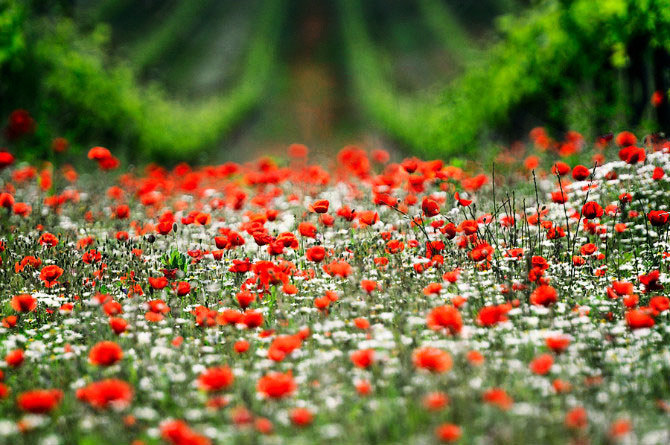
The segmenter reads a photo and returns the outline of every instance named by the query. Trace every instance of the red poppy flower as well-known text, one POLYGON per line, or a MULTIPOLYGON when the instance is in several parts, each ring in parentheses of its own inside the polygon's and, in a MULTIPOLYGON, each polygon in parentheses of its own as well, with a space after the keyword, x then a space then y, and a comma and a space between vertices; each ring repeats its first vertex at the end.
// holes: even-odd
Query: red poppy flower
POLYGON ((376 281, 372 280, 361 280, 360 284, 362 289, 366 291, 369 294, 373 292, 375 290, 379 288, 379 285, 376 281))
POLYGON ((198 378, 198 384, 201 389, 208 392, 216 392, 228 388, 234 382, 234 376, 230 368, 226 366, 217 367, 209 368, 202 372, 198 378))
POLYGON ((149 283, 153 289, 161 290, 162 289, 166 287, 168 283, 168 279, 167 278, 163 276, 164 277, 149 277, 148 279, 149 283))
POLYGON ((527 157, 524 161, 524 165, 527 170, 532 170, 536 169, 539 165, 539 158, 536 156, 532 155, 527 157))
POLYGON ((361 211, 356 213, 356 217, 357 216, 360 223, 364 225, 372 225, 376 223, 379 219, 377 212, 371 211, 361 211))
POLYGON ((95 263, 101 261, 102 256, 101 253, 94 249, 91 249, 83 254, 82 259, 83 263, 90 264, 95 263))
POLYGON ((218 324, 222 325, 233 324, 241 323, 244 317, 244 316, 241 312, 231 309, 225 309, 224 311, 218 314, 216 318, 218 324))
POLYGON ((112 407, 118 409, 122 409, 126 407, 131 403, 133 396, 133 390, 131 385, 123 380, 115 379, 107 379, 96 382, 94 382, 76 391, 76 397, 80 400, 89 404, 94 408, 105 409, 112 407))
POLYGON ((23 411, 35 414, 44 414, 48 413, 57 407, 63 396, 62 390, 52 389, 40 390, 25 391, 17 396, 17 406, 23 411))
POLYGON ((30 205, 23 202, 15 202, 12 208, 13 213, 20 216, 27 217, 32 212, 32 208, 30 205))
POLYGON ((433 411, 438 411, 442 409, 448 405, 449 401, 449 397, 443 392, 436 391, 428 394, 423 398, 423 404, 426 409, 433 411))
POLYGON ((586 410, 582 407, 576 407, 570 411, 566 414, 564 422, 567 428, 574 429, 582 429, 586 427, 588 423, 588 419, 586 410))
POLYGON ((443 306, 437 307, 431 310, 427 317, 427 324, 430 329, 437 330, 446 328, 451 334, 456 334, 461 331, 463 324, 461 314, 455 307, 446 305, 448 306, 443 306))
POLYGON ((490 327, 507 320, 507 311, 511 308, 504 305, 497 305, 493 306, 486 306, 480 309, 477 318, 477 322, 481 325, 486 327, 490 327))
POLYGON ((17 316, 13 315, 5 317, 2 320, 2 326, 6 328, 10 329, 16 326, 18 320, 17 316))
POLYGON ((69 147, 69 141, 66 139, 62 137, 57 137, 52 140, 51 147, 51 149, 56 153, 62 153, 66 151, 69 147))
POLYGON ((120 361, 123 356, 123 352, 121 348, 117 343, 110 341, 102 341, 92 347, 89 353, 89 360, 92 364, 100 366, 110 366, 120 361))
POLYGON ((550 336, 546 338, 546 343, 547 347, 556 353, 560 353, 566 350, 570 344, 570 338, 566 336, 562 335, 553 335, 555 336, 550 336))
POLYGON ((657 181, 661 179, 665 176, 665 172, 662 167, 658 167, 657 165, 654 170, 652 175, 652 179, 657 181))
POLYGON ((308 260, 318 263, 322 261, 325 258, 326 252, 325 248, 322 246, 314 246, 306 250, 305 255, 308 260))
POLYGON ((245 340, 240 340, 236 342, 235 341, 234 348, 235 352, 239 354, 243 353, 249 350, 250 346, 249 342, 245 340))
POLYGON ((11 305, 13 309, 17 312, 31 312, 35 309, 37 305, 37 301, 32 295, 26 294, 21 294, 13 297, 11 301, 11 305))
POLYGON ((94 147, 90 149, 87 156, 89 160, 94 160, 98 162, 103 161, 112 157, 111 152, 106 148, 97 146, 99 147, 94 147))
POLYGON ((369 321, 363 318, 356 318, 355 320, 354 318, 354 323, 357 328, 362 330, 366 330, 369 329, 370 325, 369 321))
POLYGON ((246 290, 239 292, 236 296, 237 301, 241 308, 247 308, 254 300, 255 302, 255 296, 250 291, 246 290))
POLYGON ((640 281, 645 287, 645 292, 654 291, 659 291, 664 289, 664 286, 659 282, 660 278, 660 273, 658 270, 654 270, 645 275, 642 275, 638 277, 640 281))
POLYGON ((552 174, 560 176, 563 176, 570 172, 570 166, 564 162, 560 161, 558 161, 552 166, 551 170, 552 174))
POLYGON ((0 151, 0 170, 5 168, 13 164, 15 160, 15 157, 10 153, 6 151, 0 151))
POLYGON ((586 219, 590 220, 602 216, 604 212, 601 206, 597 202, 593 201, 589 201, 583 205, 582 210, 582 216, 586 219))
POLYGON ((14 140, 24 135, 34 133, 36 125, 35 121, 28 111, 23 109, 16 109, 11 112, 8 120, 8 124, 6 128, 6 135, 9 140, 14 140))
POLYGON ((364 350, 358 350, 351 353, 350 358, 352 362, 356 367, 363 368, 367 368, 371 366, 374 362, 374 349, 366 349, 364 350))
POLYGON ((466 357, 469 363, 474 366, 478 366, 482 365, 485 361, 485 359, 483 355, 479 352, 474 350, 470 350, 466 355, 466 357))
POLYGON ((305 408, 295 408, 291 411, 290 416, 291 422, 295 425, 301 427, 307 426, 311 424, 313 420, 313 415, 309 409, 305 408))
POLYGON ((454 196, 455 200, 458 204, 460 206, 466 207, 470 205, 474 201, 462 198, 458 192, 456 192, 454 196))
POLYGON ((424 197, 422 203, 422 210, 427 217, 432 217, 438 215, 440 212, 440 207, 437 201, 429 197, 424 197))
POLYGON ((531 293, 530 300, 531 303, 536 305, 549 306, 557 301, 557 292, 552 286, 546 285, 539 286, 531 293))
POLYGON ((646 152, 644 148, 633 146, 628 146, 621 149, 618 154, 620 159, 631 165, 636 164, 639 162, 644 162, 646 158, 646 152))
POLYGON ((552 192, 551 195, 552 202, 560 204, 563 204, 567 202, 569 198, 568 199, 568 195, 564 192, 560 190, 558 191, 552 192))
POLYGON ((632 425, 630 421, 626 419, 619 419, 612 423, 610 427, 609 432, 610 437, 616 440, 621 438, 623 436, 627 435, 632 429, 632 425))
POLYGON ((288 148, 288 153, 290 157, 295 158, 303 158, 307 157, 309 151, 308 147, 302 144, 301 144, 293 143, 295 144, 291 144, 288 148))
POLYGON ((157 299, 156 300, 152 300, 147 302, 149 312, 153 312, 159 314, 164 314, 170 312, 170 309, 163 300, 157 299))
POLYGON ((649 306, 656 312, 663 312, 670 309, 670 298, 663 296, 656 296, 651 298, 649 302, 649 306))
POLYGON ((615 142, 619 147, 625 147, 633 145, 637 143, 637 139, 635 135, 628 131, 623 131, 616 135, 615 142))
POLYGON ((514 402, 512 398, 501 388, 492 388, 484 392, 483 397, 484 402, 494 405, 498 407, 503 410, 507 410, 511 407, 514 402))
POLYGON ((597 246, 592 243, 588 243, 583 245, 580 249, 580 253, 585 256, 589 256, 594 254, 597 250, 597 246))
POLYGON ((321 213, 327 213, 327 212, 329 208, 329 201, 327 200, 317 200, 319 201, 315 201, 310 207, 311 212, 321 213))
POLYGON ((264 320, 262 313, 258 311, 254 310, 248 310, 244 312, 241 322, 247 326, 247 328, 252 329, 261 326, 264 320))
POLYGON ((590 176, 591 172, 588 168, 582 165, 578 165, 573 168, 572 173, 572 177, 577 181, 582 181, 586 179, 590 176))
POLYGON ((128 205, 118 205, 114 210, 114 216, 118 219, 127 219, 130 215, 130 209, 128 205))
POLYGON ((40 279, 45 282, 45 287, 52 287, 59 283, 56 281, 63 273, 63 269, 55 265, 50 265, 44 267, 41 271, 40 275, 40 279))
POLYGON ((268 358, 275 361, 282 361, 284 358, 302 345, 302 339, 296 335, 283 335, 275 337, 268 350, 268 358))
POLYGON ((455 442, 459 440, 462 434, 461 428, 457 425, 449 423, 443 423, 438 426, 435 431, 435 434, 438 440, 444 443, 451 443, 455 442))
POLYGON ((651 97, 650 100, 651 105, 656 108, 661 105, 664 99, 664 95, 662 90, 657 90, 653 92, 651 97))
POLYGON ((634 291, 633 283, 628 282, 624 282, 614 281, 611 287, 607 288, 607 292, 609 297, 614 299, 622 296, 628 295, 632 295, 634 291))
POLYGON ((25 358, 23 349, 16 349, 9 352, 5 357, 5 361, 7 365, 13 368, 17 368, 23 364, 25 358))
POLYGON ((424 295, 430 296, 431 295, 439 295, 439 294, 442 289, 442 285, 439 283, 431 283, 424 287, 423 291, 424 295))
POLYGON ((352 272, 352 268, 346 261, 342 260, 340 261, 334 261, 328 264, 323 266, 323 270, 328 274, 332 276, 339 276, 345 278, 349 276, 352 272))
POLYGON ((42 234, 38 240, 39 244, 43 246, 45 245, 49 247, 53 247, 57 245, 59 242, 58 238, 54 235, 50 233, 46 232, 42 234))
POLYGON ((211 445, 211 441, 206 437, 197 433, 193 430, 184 422, 180 420, 172 420, 161 425, 161 437, 173 445, 211 445))
POLYGON ((484 174, 480 174, 470 178, 463 178, 461 181, 461 185, 465 191, 474 192, 478 191, 484 185, 488 182, 488 177, 484 174))
POLYGON ((670 212, 661 210, 653 210, 648 213, 648 219, 652 226, 657 227, 663 226, 663 225, 667 224, 670 218, 670 212))
POLYGON ((412 174, 410 173, 414 173, 417 169, 419 165, 419 160, 416 158, 407 158, 402 161, 401 165, 406 172, 412 174))
POLYGON ((432 372, 441 373, 449 371, 452 367, 453 362, 449 353, 440 349, 432 347, 425 347, 421 348, 415 349, 412 356, 414 365, 418 368, 426 369, 432 372))
POLYGON ((1 194, 0 192, 0 206, 6 209, 11 209, 13 206, 15 202, 14 198, 11 194, 6 192, 2 192, 1 194))
POLYGON ((189 294, 191 290, 191 287, 189 283, 184 281, 180 281, 177 285, 176 287, 176 291, 178 296, 184 296, 189 294))
POLYGON ((122 318, 114 317, 113 317, 109 319, 109 323, 111 328, 114 332, 114 333, 118 335, 126 331, 128 325, 127 321, 122 318))
POLYGON ((285 374, 277 372, 271 372, 260 378, 257 384, 257 391, 265 396, 276 399, 282 398, 291 395, 296 390, 297 386, 290 372, 285 374))
POLYGON ((162 221, 164 222, 159 222, 156 226, 156 231, 162 235, 166 235, 170 233, 172 231, 174 223, 170 221, 162 221))
POLYGON ((549 354, 542 354, 531 361, 529 368, 533 373, 540 375, 546 375, 550 370, 553 365, 554 361, 553 357, 549 354))
POLYGON ((280 234, 276 238, 276 242, 281 243, 285 247, 295 249, 299 248, 299 244, 298 240, 294 234, 290 232, 285 232, 280 234))
POLYGON ((653 327, 655 323, 654 319, 648 311, 643 309, 634 309, 627 312, 626 311, 625 318, 628 326, 633 330, 637 329, 653 327))
POLYGON ((349 208, 350 207, 346 205, 336 211, 338 212, 336 212, 338 216, 348 221, 352 221, 356 216, 355 212, 349 208))

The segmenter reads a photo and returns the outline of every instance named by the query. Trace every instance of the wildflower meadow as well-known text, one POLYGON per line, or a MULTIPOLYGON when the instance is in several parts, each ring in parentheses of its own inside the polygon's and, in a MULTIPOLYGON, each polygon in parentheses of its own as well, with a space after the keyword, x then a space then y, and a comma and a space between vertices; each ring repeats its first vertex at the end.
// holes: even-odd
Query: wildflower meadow
MULTIPOLYGON (((15 162, 11 153, 2 152, 2 265, 0 442, 15 444, 79 444, 380 443, 668 443, 670 403, 670 300, 667 295, 669 262, 670 142, 624 132, 595 141, 591 165, 572 165, 556 160, 546 170, 537 165, 547 146, 559 145, 538 128, 531 135, 540 157, 500 160, 505 176, 495 170, 470 174, 440 161, 409 158, 391 163, 387 151, 343 147, 330 169, 310 161, 308 148, 294 143, 284 158, 167 169, 154 164, 128 171, 108 148, 92 147, 80 171, 67 164, 40 169, 15 162)), ((569 144, 588 145, 573 134, 569 144)))
POLYGON ((0 0, 0 445, 670 445, 670 0, 0 0))

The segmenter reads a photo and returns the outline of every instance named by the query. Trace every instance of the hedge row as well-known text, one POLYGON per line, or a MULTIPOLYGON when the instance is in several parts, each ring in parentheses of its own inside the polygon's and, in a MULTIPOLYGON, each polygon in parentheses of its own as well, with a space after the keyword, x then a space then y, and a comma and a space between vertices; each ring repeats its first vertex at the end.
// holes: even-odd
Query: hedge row
MULTIPOLYGON (((628 107, 622 107, 617 98, 631 99, 626 91, 611 91, 620 87, 619 78, 625 73, 629 82, 647 82, 637 72, 636 64, 660 62, 630 59, 640 51, 667 51, 670 46, 670 2, 666 0, 543 0, 517 16, 506 16, 500 21, 501 41, 489 49, 479 62, 470 65, 464 75, 445 87, 443 93, 433 100, 400 96, 380 65, 379 58, 366 30, 360 0, 342 0, 340 9, 346 44, 351 78, 362 105, 381 126, 394 136, 425 156, 447 156, 471 150, 474 144, 487 130, 505 122, 516 108, 533 100, 546 99, 548 110, 553 102, 554 118, 575 111, 571 105, 586 81, 590 82, 589 91, 596 105, 596 116, 582 113, 584 119, 606 119, 609 125, 633 119, 628 107)), ((654 88, 667 88, 661 81, 654 88)))
MULTIPOLYGON (((125 61, 110 61, 105 46, 109 39, 109 28, 100 25, 92 34, 83 36, 71 20, 63 17, 27 21, 29 14, 17 0, 0 0, 8 6, 7 13, 20 23, 14 30, 18 40, 29 41, 10 55, 11 62, 0 66, 1 70, 14 80, 17 90, 29 91, 23 97, 27 103, 28 97, 36 99, 32 111, 44 115, 37 121, 43 123, 56 117, 60 120, 56 124, 69 130, 68 136, 76 140, 93 137, 131 147, 136 151, 153 158, 174 159, 186 159, 203 149, 213 146, 234 127, 257 104, 270 80, 276 64, 276 42, 281 28, 285 0, 265 0, 261 3, 253 37, 246 55, 245 65, 240 80, 231 90, 216 94, 204 102, 184 103, 171 99, 156 85, 144 86, 137 81, 135 69, 125 61)), ((0 95, 21 101, 11 91, 3 90, 0 95)), ((0 55, 12 49, 3 42, 0 55)), ((15 106, 29 107, 21 103, 15 106)))

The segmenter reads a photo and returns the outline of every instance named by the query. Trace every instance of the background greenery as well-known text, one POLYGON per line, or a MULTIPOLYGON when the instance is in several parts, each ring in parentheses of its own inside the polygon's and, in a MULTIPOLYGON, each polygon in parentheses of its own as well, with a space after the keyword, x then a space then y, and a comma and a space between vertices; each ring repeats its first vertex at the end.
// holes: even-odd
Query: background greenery
MULTIPOLYGON (((446 158, 471 154, 489 141, 508 142, 524 136, 532 126, 544 125, 557 134, 571 128, 591 137, 625 128, 648 132, 663 130, 668 122, 667 100, 654 109, 649 102, 653 91, 667 92, 670 42, 670 0, 481 0, 360 1, 252 0, 248 2, 153 0, 138 3, 125 0, 72 1, 0 0, 0 112, 3 119, 15 108, 26 108, 38 122, 37 133, 24 141, 1 143, 30 157, 48 150, 52 136, 63 136, 72 142, 74 151, 93 145, 110 145, 131 157, 166 160, 203 158, 214 152, 224 157, 236 132, 245 132, 253 111, 267 107, 273 94, 289 96, 279 103, 289 102, 296 92, 276 93, 283 77, 297 76, 294 67, 318 57, 335 78, 332 95, 341 98, 333 112, 354 116, 336 131, 357 136, 369 128, 378 129, 401 150, 425 156, 446 158), (327 22, 323 37, 309 37, 327 22)), ((275 138, 283 131, 295 139, 306 139, 305 132, 291 132, 292 113, 283 104, 271 110, 286 117, 273 124, 275 138)), ((312 108, 297 113, 315 113, 312 108)))

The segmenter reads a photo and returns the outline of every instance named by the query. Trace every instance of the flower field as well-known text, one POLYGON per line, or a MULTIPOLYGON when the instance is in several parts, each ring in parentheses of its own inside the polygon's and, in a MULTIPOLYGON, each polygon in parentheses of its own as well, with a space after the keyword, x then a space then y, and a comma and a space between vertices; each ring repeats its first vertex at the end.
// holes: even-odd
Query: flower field
MULTIPOLYGON (((541 129, 532 131, 537 156, 501 158, 490 171, 471 171, 413 157, 391 163, 386 151, 344 147, 330 166, 311 162, 306 146, 292 144, 285 159, 262 158, 245 164, 127 168, 105 147, 93 147, 79 169, 56 161, 40 169, 17 162, 9 152, 0 152, 1 207, 0 443, 56 445, 130 444, 143 445, 399 443, 558 444, 670 444, 670 325, 669 272, 670 142, 650 137, 639 140, 629 132, 596 141, 591 165, 568 164, 549 154, 555 146, 541 129)), ((558 151, 566 156, 586 143, 572 135, 558 151)), ((18 132, 31 122, 16 116, 18 132)), ((67 142, 53 144, 57 153, 67 142)))

